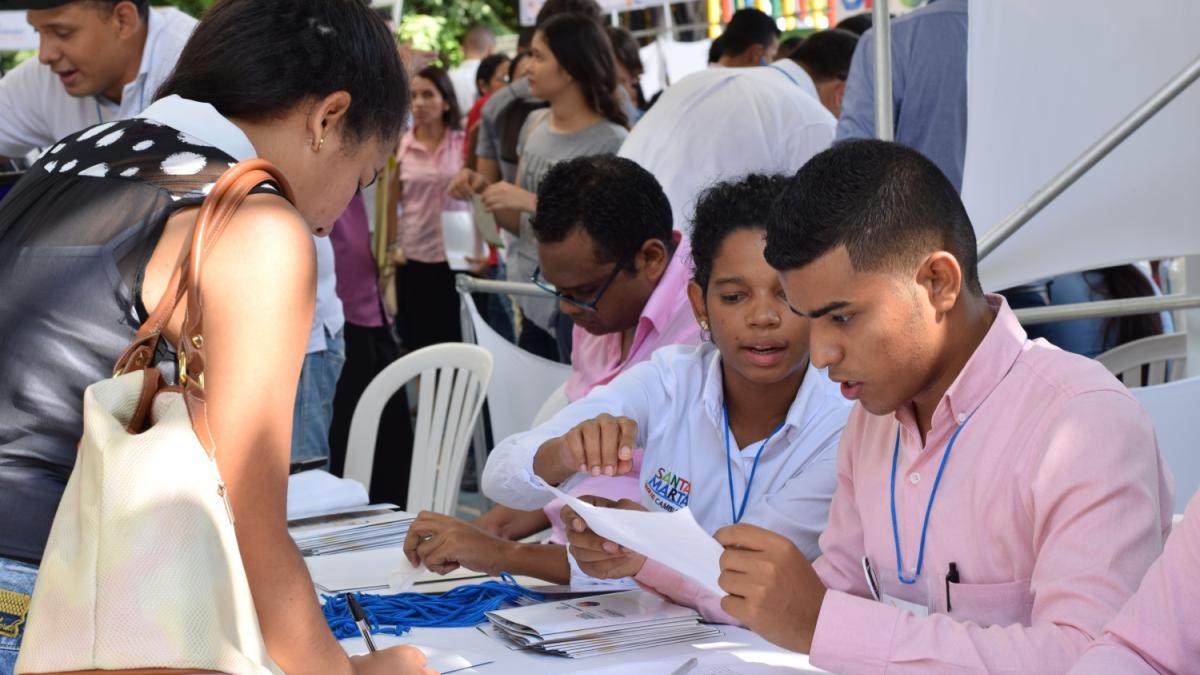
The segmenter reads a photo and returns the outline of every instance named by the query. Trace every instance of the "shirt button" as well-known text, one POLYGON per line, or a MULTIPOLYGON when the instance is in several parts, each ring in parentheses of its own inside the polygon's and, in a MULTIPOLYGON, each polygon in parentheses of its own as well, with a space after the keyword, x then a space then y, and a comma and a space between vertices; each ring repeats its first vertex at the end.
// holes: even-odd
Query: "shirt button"
POLYGON ((965 413, 961 413, 957 415, 957 420, 959 424, 961 424, 965 422, 967 418, 967 416, 965 413))
POLYGON ((909 475, 909 481, 914 485, 918 484, 922 478, 918 472, 914 472, 909 475))

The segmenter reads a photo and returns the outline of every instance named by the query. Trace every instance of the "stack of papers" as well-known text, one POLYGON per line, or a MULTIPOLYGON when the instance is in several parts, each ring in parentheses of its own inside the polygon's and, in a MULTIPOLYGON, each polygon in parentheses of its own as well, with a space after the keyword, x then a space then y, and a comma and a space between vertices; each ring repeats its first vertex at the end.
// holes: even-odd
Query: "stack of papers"
POLYGON ((527 648, 550 654, 576 658, 630 651, 647 647, 712 638, 723 635, 717 628, 701 623, 698 612, 674 604, 642 589, 566 601, 487 612, 491 630, 483 631, 517 648, 527 648))
POLYGON ((303 556, 315 556, 402 546, 414 516, 392 505, 374 505, 351 511, 316 516, 289 521, 289 532, 303 556))

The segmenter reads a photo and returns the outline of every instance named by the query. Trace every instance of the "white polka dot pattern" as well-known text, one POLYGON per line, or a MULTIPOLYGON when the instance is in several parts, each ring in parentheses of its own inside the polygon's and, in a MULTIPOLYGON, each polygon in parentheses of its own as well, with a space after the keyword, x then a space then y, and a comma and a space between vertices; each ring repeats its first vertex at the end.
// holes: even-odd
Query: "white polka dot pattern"
POLYGON ((200 173, 206 165, 207 161, 204 157, 198 154, 190 152, 182 152, 173 154, 164 159, 161 166, 162 171, 167 174, 176 176, 193 175, 200 173))

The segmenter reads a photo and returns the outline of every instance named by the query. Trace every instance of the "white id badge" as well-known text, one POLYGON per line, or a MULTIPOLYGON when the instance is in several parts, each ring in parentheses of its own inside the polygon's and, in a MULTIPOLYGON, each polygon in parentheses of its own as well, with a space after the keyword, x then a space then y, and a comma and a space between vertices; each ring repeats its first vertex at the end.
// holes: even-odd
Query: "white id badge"
POLYGON ((891 596, 883 592, 879 582, 867 556, 863 556, 862 565, 867 585, 874 599, 882 603, 904 610, 910 611, 914 616, 925 617, 929 615, 928 607, 891 596))
POLYGON ((885 593, 880 593, 880 602, 904 610, 910 611, 914 616, 921 617, 925 617, 929 615, 929 611, 927 607, 922 605, 896 598, 885 593))

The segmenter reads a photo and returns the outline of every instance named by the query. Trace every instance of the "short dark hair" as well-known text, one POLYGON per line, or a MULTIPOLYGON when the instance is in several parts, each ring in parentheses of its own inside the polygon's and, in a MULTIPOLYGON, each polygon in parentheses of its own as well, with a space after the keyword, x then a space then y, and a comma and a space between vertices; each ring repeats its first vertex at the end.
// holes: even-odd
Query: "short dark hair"
POLYGON ((643 73, 644 67, 641 61, 638 42, 629 31, 623 28, 609 25, 604 28, 605 32, 608 37, 616 59, 630 74, 636 77, 643 73))
POLYGON ((510 63, 510 59, 507 54, 501 53, 496 53, 488 56, 481 60, 475 74, 475 85, 477 94, 481 94, 482 90, 481 83, 486 84, 495 76, 496 72, 502 64, 510 63))
POLYGON ((548 171, 540 183, 537 195, 537 212, 532 221, 533 232, 540 243, 555 243, 564 240, 573 229, 580 226, 594 240, 596 257, 601 263, 632 257, 648 239, 659 239, 670 250, 674 249, 671 206, 660 185, 653 175, 633 161, 610 154, 579 157, 559 162, 548 171))
POLYGON ((836 24, 836 28, 854 33, 860 36, 873 26, 873 15, 869 10, 846 18, 840 21, 836 24))
POLYGON ((529 49, 520 49, 514 56, 510 62, 508 68, 508 75, 510 83, 516 79, 515 75, 522 61, 531 56, 529 49))
POLYGON ((442 121, 447 128, 457 130, 462 128, 461 124, 463 115, 458 104, 458 98, 448 74, 445 70, 437 66, 429 65, 417 72, 414 77, 420 77, 431 82, 447 104, 447 110, 443 111, 442 121))
POLYGON ((692 221, 691 241, 691 253, 694 267, 693 280, 706 291, 711 277, 713 262, 726 238, 733 233, 740 230, 762 229, 765 233, 772 203, 782 190, 789 178, 782 175, 749 174, 741 179, 718 183, 703 191, 697 200, 692 221))
POLYGON ((735 12, 720 37, 722 56, 734 56, 743 53, 753 45, 757 44, 765 46, 777 40, 782 33, 773 19, 762 11, 750 8, 744 8, 735 12))
POLYGON ((380 17, 361 0, 219 0, 204 15, 183 50, 173 72, 157 92, 157 98, 175 95, 213 105, 223 116, 255 120, 272 119, 305 100, 343 90, 350 94, 351 102, 345 116, 344 130, 348 141, 359 142, 372 137, 387 139, 398 137, 409 112, 409 84, 394 39, 380 17))
POLYGON ((485 25, 477 24, 468 29, 464 35, 462 41, 463 49, 472 49, 478 51, 484 51, 495 45, 496 39, 495 35, 491 28, 485 25))
MULTIPOLYGON (((110 12, 114 10, 117 5, 123 2, 129 2, 135 6, 141 19, 144 21, 148 20, 150 5, 149 0, 85 0, 85 4, 95 4, 105 6, 110 12)), ((0 9, 4 9, 3 3, 0 3, 0 9)))
POLYGON ((777 59, 782 58, 786 58, 800 45, 804 42, 805 38, 801 35, 792 35, 781 41, 778 46, 777 59))
POLYGON ((953 254, 961 265, 966 288, 976 293, 982 293, 977 270, 977 248, 974 230, 958 193, 940 168, 916 151, 900 144, 874 140, 855 140, 839 143, 810 159, 788 183, 773 204, 768 222, 766 260, 775 268, 784 271, 801 268, 841 246, 846 247, 853 268, 858 271, 904 270, 932 250, 946 250, 953 254))
POLYGON ((847 80, 852 60, 859 37, 847 30, 831 29, 813 33, 792 51, 788 57, 802 66, 816 83, 834 80, 847 80))
POLYGON ((713 64, 718 62, 722 55, 722 48, 721 37, 719 36, 711 41, 707 59, 707 64, 713 64))
POLYGON ((583 15, 600 24, 602 14, 599 5, 593 0, 547 0, 536 16, 535 26, 540 27, 547 21, 557 15, 570 13, 583 15))

